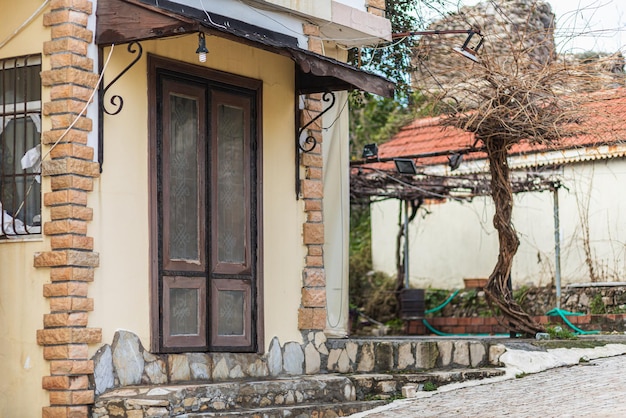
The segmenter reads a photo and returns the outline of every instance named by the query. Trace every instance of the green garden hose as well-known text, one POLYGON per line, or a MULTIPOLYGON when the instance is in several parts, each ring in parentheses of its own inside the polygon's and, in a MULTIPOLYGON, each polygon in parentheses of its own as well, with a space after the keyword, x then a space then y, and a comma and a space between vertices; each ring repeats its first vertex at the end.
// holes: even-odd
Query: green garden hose
POLYGON ((425 314, 429 314, 432 313, 437 312, 442 309, 453 300, 453 299, 460 291, 460 289, 457 289, 450 297, 440 305, 434 308, 425 311, 425 314))
MULTIPOLYGON (((429 330, 436 335, 441 336, 488 336, 492 334, 457 334, 447 333, 440 331, 436 329, 424 318, 422 321, 425 327, 429 330)), ((460 291, 460 289, 458 289, 452 293, 450 297, 440 305, 434 308, 425 311, 425 314, 429 314, 434 313, 439 311, 449 304, 460 291)), ((506 335, 505 333, 501 335, 506 335)))
POLYGON ((547 316, 560 316, 563 321, 577 334, 583 335, 596 334, 601 333, 598 330, 586 331, 579 328, 572 324, 567 318, 567 316, 581 316, 585 314, 579 313, 574 313, 564 310, 557 308, 555 308, 546 313, 547 316))

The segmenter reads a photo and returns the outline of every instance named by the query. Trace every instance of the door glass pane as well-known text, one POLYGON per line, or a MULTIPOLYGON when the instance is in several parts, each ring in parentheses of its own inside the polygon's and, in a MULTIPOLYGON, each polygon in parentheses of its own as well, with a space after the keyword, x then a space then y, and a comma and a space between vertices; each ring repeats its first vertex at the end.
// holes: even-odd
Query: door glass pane
POLYGON ((169 172, 169 227, 170 232, 169 239, 170 258, 174 260, 200 261, 199 240, 199 224, 198 177, 198 126, 198 109, 196 99, 170 94, 171 124, 169 156, 170 163, 169 172))
POLYGON ((220 104, 218 108, 218 157, 217 164, 218 188, 217 192, 218 240, 218 261, 228 263, 245 263, 245 240, 246 226, 245 215, 246 211, 245 204, 245 191, 244 112, 242 108, 220 104))
POLYGON ((218 314, 218 335, 243 335, 244 331, 244 291, 220 290, 218 298, 219 313, 218 314))
POLYGON ((198 326, 198 289, 180 288, 172 288, 170 291, 170 335, 196 335, 199 333, 198 326))

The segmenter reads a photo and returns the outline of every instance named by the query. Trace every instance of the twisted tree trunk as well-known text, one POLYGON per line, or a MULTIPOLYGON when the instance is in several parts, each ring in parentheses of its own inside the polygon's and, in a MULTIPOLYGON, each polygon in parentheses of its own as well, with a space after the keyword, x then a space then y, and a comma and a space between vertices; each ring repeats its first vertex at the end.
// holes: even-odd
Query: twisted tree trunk
POLYGON ((494 226, 498 233, 499 245, 499 253, 497 263, 489 278, 485 293, 490 306, 498 306, 501 315, 497 319, 502 325, 511 331, 531 335, 544 331, 543 327, 535 322, 516 302, 508 285, 508 281, 511 273, 513 258, 517 251, 519 244, 519 240, 512 224, 513 195, 509 177, 509 169, 507 159, 508 146, 504 138, 493 137, 485 142, 488 155, 491 177, 491 191, 495 206, 495 214, 493 220, 494 226))

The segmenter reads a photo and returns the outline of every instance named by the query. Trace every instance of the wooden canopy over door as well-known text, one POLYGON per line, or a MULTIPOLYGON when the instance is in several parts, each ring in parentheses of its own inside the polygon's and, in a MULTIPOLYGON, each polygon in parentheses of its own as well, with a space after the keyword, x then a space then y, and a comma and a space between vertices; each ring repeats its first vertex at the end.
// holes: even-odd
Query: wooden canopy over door
POLYGON ((96 44, 101 45, 118 44, 173 36, 196 32, 203 32, 262 49, 288 57, 296 63, 298 70, 296 90, 302 94, 358 89, 385 97, 393 97, 394 84, 386 79, 351 66, 347 64, 298 47, 296 38, 213 13, 209 21, 205 11, 165 0, 107 0, 98 2, 97 13, 96 44))

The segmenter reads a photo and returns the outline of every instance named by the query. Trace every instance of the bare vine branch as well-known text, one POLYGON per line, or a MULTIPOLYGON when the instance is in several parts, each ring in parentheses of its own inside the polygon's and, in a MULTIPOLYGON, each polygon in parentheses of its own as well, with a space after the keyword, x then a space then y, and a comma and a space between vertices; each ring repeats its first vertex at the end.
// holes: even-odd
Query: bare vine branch
MULTIPOLYGON (((544 329, 525 313, 514 300, 509 286, 512 264, 519 245, 519 240, 512 223, 513 198, 507 156, 512 147, 522 144, 534 145, 539 144, 549 147, 563 139, 585 134, 594 135, 593 129, 587 121, 602 112, 589 104, 598 99, 598 95, 581 93, 594 91, 606 86, 606 79, 597 72, 598 62, 591 64, 552 59, 547 59, 542 62, 535 61, 534 49, 522 41, 509 43, 509 57, 491 53, 488 48, 481 58, 481 63, 468 68, 463 81, 446 91, 443 99, 454 105, 454 109, 444 123, 474 133, 478 143, 486 149, 491 177, 491 195, 495 205, 494 226, 498 233, 499 243, 499 255, 485 291, 491 304, 496 306, 501 314, 500 322, 512 331, 532 335, 544 329)), ((608 120, 611 115, 603 115, 608 120)))

